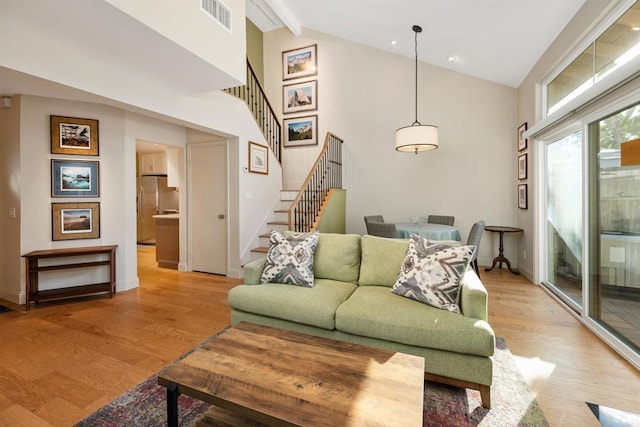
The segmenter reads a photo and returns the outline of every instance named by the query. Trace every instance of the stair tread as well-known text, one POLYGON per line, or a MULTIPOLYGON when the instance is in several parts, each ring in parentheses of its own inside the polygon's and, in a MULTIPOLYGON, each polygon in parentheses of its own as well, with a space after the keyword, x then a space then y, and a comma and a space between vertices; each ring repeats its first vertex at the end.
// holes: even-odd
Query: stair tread
POLYGON ((268 252, 268 247, 265 247, 262 246, 258 247, 251 249, 251 252, 266 253, 268 252))
POLYGON ((276 225, 287 225, 289 224, 288 221, 269 221, 271 222, 267 222, 267 224, 276 225))

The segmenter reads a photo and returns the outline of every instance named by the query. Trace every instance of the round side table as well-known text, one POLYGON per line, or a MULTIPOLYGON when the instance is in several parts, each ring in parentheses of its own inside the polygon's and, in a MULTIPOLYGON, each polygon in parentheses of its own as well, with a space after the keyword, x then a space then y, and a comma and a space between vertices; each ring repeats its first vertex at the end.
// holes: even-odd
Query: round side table
POLYGON ((485 271, 488 272, 494 269, 497 263, 501 269, 504 261, 507 267, 510 272, 516 275, 520 274, 518 271, 511 268, 510 262, 504 255, 504 246, 503 239, 504 233, 520 233, 524 231, 520 228, 504 226, 485 226, 485 230, 499 233, 499 252, 498 256, 493 259, 492 266, 489 268, 485 268, 485 271))

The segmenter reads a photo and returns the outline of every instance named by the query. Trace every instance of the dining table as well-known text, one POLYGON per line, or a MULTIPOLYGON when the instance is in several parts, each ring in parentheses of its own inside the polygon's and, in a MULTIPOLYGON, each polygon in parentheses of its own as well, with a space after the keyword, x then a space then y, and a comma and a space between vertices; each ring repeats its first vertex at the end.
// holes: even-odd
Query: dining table
POLYGON ((417 222, 419 223, 407 222, 403 222, 401 223, 395 223, 398 235, 401 238, 409 238, 411 234, 416 234, 421 236, 430 240, 447 241, 460 241, 461 239, 460 233, 458 227, 441 224, 427 223, 417 222))

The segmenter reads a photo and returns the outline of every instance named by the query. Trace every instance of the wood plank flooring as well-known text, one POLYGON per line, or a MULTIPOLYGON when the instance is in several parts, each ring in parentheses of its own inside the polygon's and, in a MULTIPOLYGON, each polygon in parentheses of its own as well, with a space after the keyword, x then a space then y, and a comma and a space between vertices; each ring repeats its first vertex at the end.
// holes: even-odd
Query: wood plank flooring
MULTIPOLYGON (((69 426, 160 369, 186 351, 229 324, 229 311, 225 295, 239 280, 198 273, 184 273, 155 267, 154 247, 139 250, 139 267, 140 289, 115 294, 113 300, 106 297, 89 297, 36 305, 28 312, 5 301, 0 302, 18 310, 0 316, 0 426, 69 426)), ((490 322, 498 336, 503 336, 543 410, 551 426, 599 426, 584 401, 640 413, 640 373, 608 347, 540 289, 521 277, 497 269, 488 273, 481 270, 481 276, 490 293, 490 322)))

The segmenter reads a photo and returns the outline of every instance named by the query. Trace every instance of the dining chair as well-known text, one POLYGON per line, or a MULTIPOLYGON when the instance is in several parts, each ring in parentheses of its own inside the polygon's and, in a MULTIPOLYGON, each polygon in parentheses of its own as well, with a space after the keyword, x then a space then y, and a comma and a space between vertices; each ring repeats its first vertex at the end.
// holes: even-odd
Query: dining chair
POLYGON ((368 224, 368 234, 375 236, 381 237, 392 238, 397 238, 398 236, 396 224, 392 223, 386 223, 382 222, 370 221, 368 224))
POLYGON ((454 224, 455 217, 453 216, 431 215, 428 215, 427 223, 437 224, 441 224, 446 225, 453 226, 454 224))
POLYGON ((371 216, 365 216, 364 219, 368 234, 372 234, 370 231, 369 226, 369 222, 373 221, 376 222, 384 223, 384 219, 382 215, 373 215, 371 216))
POLYGON ((477 246, 473 254, 471 263, 477 275, 480 276, 477 259, 481 239, 485 226, 485 222, 482 220, 475 223, 472 227, 469 234, 467 241, 467 245, 472 245, 477 246))

